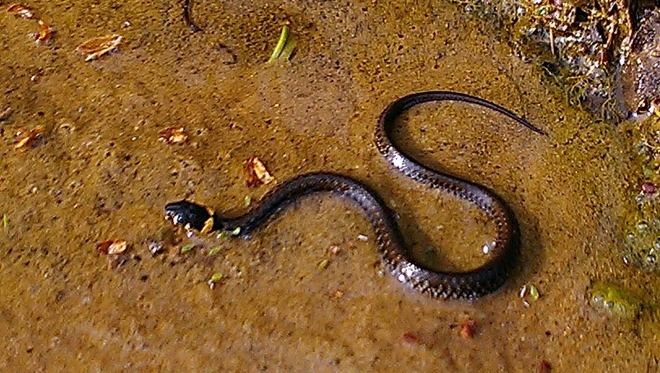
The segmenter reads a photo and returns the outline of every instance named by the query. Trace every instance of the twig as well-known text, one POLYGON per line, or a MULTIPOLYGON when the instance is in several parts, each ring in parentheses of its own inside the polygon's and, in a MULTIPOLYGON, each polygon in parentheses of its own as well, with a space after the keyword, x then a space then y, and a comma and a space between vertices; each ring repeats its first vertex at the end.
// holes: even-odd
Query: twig
POLYGON ((202 29, 195 25, 192 21, 190 17, 190 0, 184 0, 183 9, 183 15, 184 21, 191 30, 193 32, 203 31, 202 30, 202 29))

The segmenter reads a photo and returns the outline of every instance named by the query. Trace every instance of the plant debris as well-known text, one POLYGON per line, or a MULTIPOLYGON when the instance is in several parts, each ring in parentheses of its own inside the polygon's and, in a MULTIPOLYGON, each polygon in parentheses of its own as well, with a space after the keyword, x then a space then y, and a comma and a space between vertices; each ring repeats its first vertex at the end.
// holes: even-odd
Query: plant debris
POLYGON ((191 251, 192 251, 195 246, 195 244, 189 243, 191 244, 187 244, 181 247, 180 253, 183 254, 185 254, 191 251))
POLYGON ((178 145, 186 143, 188 139, 188 137, 183 127, 181 126, 175 126, 160 130, 158 140, 163 142, 167 144, 176 144, 178 145))
POLYGON ((211 281, 216 282, 220 281, 223 277, 224 276, 220 273, 216 272, 211 277, 211 281))
POLYGON ((416 334, 412 332, 407 332, 403 334, 403 341, 409 344, 417 344, 418 342, 418 338, 416 334))
POLYGON ((246 172, 248 173, 247 183, 248 187, 252 187, 257 186, 261 184, 268 184, 276 180, 269 172, 262 161, 257 157, 250 157, 247 161, 245 165, 246 172))
POLYGON ((218 246, 216 246, 212 248, 208 253, 209 256, 213 256, 217 254, 221 251, 221 248, 218 246))
POLYGON ((155 256, 156 255, 160 253, 164 250, 164 243, 160 241, 150 241, 148 244, 148 248, 151 254, 155 256))
POLYGON ((183 7, 183 17, 184 21, 193 33, 200 31, 202 31, 203 30, 196 25, 195 25, 191 19, 190 14, 190 0, 184 0, 183 7))
POLYGON ((288 39, 290 30, 288 26, 286 26, 286 25, 282 27, 281 33, 278 41, 267 63, 271 63, 278 59, 280 56, 288 39))
POLYGON ((280 37, 267 63, 271 63, 279 59, 283 59, 288 60, 291 56, 295 48, 296 44, 296 40, 290 34, 290 29, 288 25, 282 26, 280 37))
POLYGON ((538 290, 535 285, 524 285, 521 289, 519 295, 522 300, 523 300, 523 304, 526 308, 530 306, 530 304, 528 300, 535 301, 539 299, 540 295, 539 291, 538 290))
POLYGON ((115 255, 123 253, 128 249, 128 243, 124 240, 107 240, 96 245, 96 250, 104 254, 109 255, 115 255))
POLYGON ((290 60, 291 57, 297 45, 296 39, 294 38, 290 35, 284 48, 278 59, 285 60, 290 60))
POLYGON ((459 334, 462 338, 466 339, 470 339, 474 337, 476 330, 477 326, 476 321, 475 321, 471 318, 464 321, 460 324, 459 334))
POLYGON ((542 360, 539 367, 539 372, 544 373, 549 373, 552 371, 552 367, 550 363, 548 361, 544 360, 542 360))
POLYGON ((530 296, 531 296, 533 300, 539 300, 537 299, 541 296, 540 295, 537 288, 533 285, 530 285, 529 290, 530 296))
POLYGON ((9 221, 8 216, 7 214, 3 214, 2 220, 2 224, 4 229, 7 230, 9 226, 9 221))
POLYGON ((329 253, 334 256, 338 256, 341 252, 341 247, 340 247, 336 245, 333 245, 329 247, 329 253))
POLYGON ((39 136, 40 138, 41 132, 42 132, 40 128, 36 128, 22 135, 17 142, 14 147, 16 150, 23 151, 27 150, 33 143, 39 136))
POLYGON ((13 112, 13 109, 10 107, 8 107, 1 112, 0 113, 0 122, 9 119, 9 118, 13 112))
POLYGON ((216 272, 214 273, 213 273, 211 277, 207 282, 207 283, 211 289, 214 289, 215 285, 223 279, 225 277, 221 274, 223 273, 216 272))
POLYGON ((53 30, 49 25, 44 22, 41 18, 37 17, 33 9, 28 6, 21 4, 16 3, 10 6, 6 11, 18 18, 32 20, 36 19, 38 24, 38 32, 30 34, 30 37, 34 39, 38 44, 46 44, 50 40, 53 30))
POLYGON ((85 61, 91 61, 117 49, 123 38, 119 35, 114 34, 108 36, 92 38, 79 45, 76 49, 79 52, 86 55, 85 61))
POLYGON ((22 4, 17 3, 10 5, 6 11, 18 18, 28 19, 32 19, 36 16, 35 15, 34 11, 28 6, 22 4))
POLYGON ((31 34, 31 35, 35 41, 39 44, 45 44, 50 40, 52 33, 53 29, 50 26, 40 19, 38 21, 38 33, 31 34))

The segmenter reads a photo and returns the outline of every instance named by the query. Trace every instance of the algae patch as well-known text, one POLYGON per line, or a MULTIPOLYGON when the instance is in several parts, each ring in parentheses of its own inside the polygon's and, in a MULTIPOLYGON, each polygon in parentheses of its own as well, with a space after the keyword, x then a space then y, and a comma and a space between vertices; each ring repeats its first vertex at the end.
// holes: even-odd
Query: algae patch
POLYGON ((615 284, 604 282, 596 282, 591 289, 589 299, 593 309, 600 313, 611 317, 615 317, 624 320, 633 320, 638 318, 643 308, 643 304, 640 298, 631 292, 615 284))

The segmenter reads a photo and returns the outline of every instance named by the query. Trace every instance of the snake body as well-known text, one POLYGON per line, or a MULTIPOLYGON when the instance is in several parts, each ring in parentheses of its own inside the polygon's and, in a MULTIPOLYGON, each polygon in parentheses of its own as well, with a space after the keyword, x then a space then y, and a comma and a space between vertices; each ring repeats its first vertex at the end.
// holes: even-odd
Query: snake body
POLYGON ((321 192, 330 192, 347 198, 358 204, 374 228, 378 249, 384 265, 394 278, 411 288, 435 298, 454 299, 474 299, 492 293, 501 287, 509 277, 519 255, 519 231, 517 222, 511 210, 495 193, 484 187, 428 168, 411 159, 395 146, 391 139, 391 132, 396 118, 410 107, 430 101, 458 101, 470 103, 493 110, 514 120, 540 134, 544 132, 508 110, 491 102, 461 93, 441 91, 432 91, 407 95, 393 102, 381 114, 375 134, 376 148, 392 166, 412 179, 429 186, 452 194, 471 203, 486 213, 495 223, 497 230, 496 236, 490 247, 487 261, 477 268, 463 272, 442 272, 428 269, 412 260, 404 244, 393 214, 377 194, 361 183, 348 177, 331 173, 309 173, 294 178, 280 185, 265 196, 257 206, 244 215, 234 218, 223 217, 200 205, 185 200, 167 204, 165 208, 167 218, 177 225, 201 231, 226 231, 238 235, 246 235, 291 203, 306 195, 321 192))

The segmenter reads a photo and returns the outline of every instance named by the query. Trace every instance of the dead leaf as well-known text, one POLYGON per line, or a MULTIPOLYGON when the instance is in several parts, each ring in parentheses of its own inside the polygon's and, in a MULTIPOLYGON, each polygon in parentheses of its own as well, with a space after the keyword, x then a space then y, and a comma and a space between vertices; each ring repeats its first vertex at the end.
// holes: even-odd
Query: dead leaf
POLYGON ((52 34, 52 28, 44 22, 42 20, 38 20, 38 22, 39 32, 37 33, 32 34, 32 36, 38 44, 43 44, 47 43, 50 39, 52 34))
POLYGON ((8 7, 7 12, 14 15, 16 17, 26 19, 33 19, 35 15, 32 9, 28 6, 21 4, 15 3, 8 7))
POLYGON ((252 157, 247 160, 245 168, 248 174, 247 185, 250 187, 256 186, 262 184, 268 184, 276 180, 269 172, 262 161, 257 157, 252 157))
POLYGON ((123 38, 119 35, 114 34, 106 36, 94 38, 90 39, 79 45, 76 49, 79 52, 86 55, 85 61, 90 61, 98 58, 105 54, 110 52, 114 50, 118 47, 121 42, 123 38))
POLYGON ((175 127, 170 127, 160 131, 158 139, 163 142, 167 144, 184 144, 188 139, 188 137, 184 130, 184 128, 180 126, 173 126, 175 127))
POLYGON ((36 138, 38 138, 41 134, 41 130, 38 128, 26 133, 21 136, 17 142, 14 147, 15 149, 20 151, 24 151, 30 147, 36 138))
POLYGON ((109 255, 115 255, 120 254, 124 252, 128 249, 128 245, 126 241, 122 240, 108 240, 97 244, 96 249, 100 252, 109 255))
POLYGON ((477 324, 475 323, 477 322, 472 319, 468 319, 461 323, 459 333, 460 336, 465 339, 469 339, 473 338, 476 331, 477 324))

